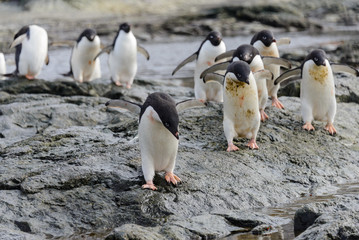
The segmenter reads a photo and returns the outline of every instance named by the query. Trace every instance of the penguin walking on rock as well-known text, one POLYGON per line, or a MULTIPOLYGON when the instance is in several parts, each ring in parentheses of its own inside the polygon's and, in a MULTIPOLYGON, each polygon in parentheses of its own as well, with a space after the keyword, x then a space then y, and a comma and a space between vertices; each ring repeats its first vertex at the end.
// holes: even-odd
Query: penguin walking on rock
POLYGON ((337 132, 333 124, 336 112, 336 105, 335 88, 333 72, 337 72, 340 71, 352 74, 358 77, 359 75, 359 71, 346 65, 340 64, 330 63, 324 50, 318 49, 308 54, 301 66, 285 72, 274 81, 275 86, 285 82, 286 84, 299 79, 301 80, 300 94, 301 102, 301 112, 304 123, 303 129, 310 131, 314 130, 312 123, 313 120, 325 121, 327 123, 325 128, 332 136, 337 132))
MULTIPOLYGON (((221 60, 230 57, 232 58, 228 61, 216 64, 208 68, 200 74, 200 78, 202 78, 208 73, 214 72, 220 70, 225 70, 229 66, 231 62, 242 60, 248 63, 250 67, 252 72, 256 72, 262 70, 270 65, 278 65, 288 69, 292 66, 289 61, 281 58, 271 57, 262 57, 257 49, 251 45, 247 44, 242 44, 237 49, 228 51, 216 57, 215 61, 221 60)), ((265 111, 268 95, 266 79, 262 78, 263 79, 256 79, 257 89, 258 90, 259 106, 261 121, 264 121, 269 118, 265 111)))
MULTIPOLYGON (((268 30, 263 30, 256 33, 252 38, 250 44, 257 48, 259 52, 262 56, 276 57, 279 58, 278 45, 287 44, 291 43, 289 38, 282 38, 277 41, 274 37, 273 33, 268 30)), ((279 85, 274 85, 272 80, 267 80, 267 84, 268 94, 272 100, 272 105, 282 110, 284 107, 283 105, 278 99, 277 93, 280 87, 279 85)), ((276 79, 280 74, 280 65, 270 65, 264 68, 268 69, 273 75, 273 79, 276 79)))
POLYGON ((49 61, 48 52, 48 38, 46 30, 39 26, 35 25, 30 25, 22 27, 15 35, 14 40, 9 48, 15 47, 16 49, 15 55, 16 69, 14 73, 7 75, 17 75, 24 76, 28 79, 33 79, 39 75, 44 64, 48 65, 49 61))
POLYGON ((106 47, 96 56, 94 60, 101 54, 105 52, 109 53, 109 58, 108 62, 112 81, 118 86, 125 85, 127 89, 131 88, 133 82, 137 71, 137 50, 141 53, 149 60, 150 56, 147 50, 137 44, 137 41, 131 30, 131 26, 127 23, 120 24, 120 26, 112 45, 106 47))
POLYGON ((207 74, 204 78, 204 82, 212 81, 216 81, 224 85, 223 117, 223 126, 228 145, 227 152, 239 150, 239 148, 233 144, 233 138, 238 137, 242 137, 249 138, 250 140, 247 146, 252 149, 258 149, 258 146, 256 142, 256 138, 260 125, 260 116, 258 100, 258 94, 256 81, 255 79, 267 78, 271 79, 272 75, 268 70, 262 70, 253 74, 248 63, 240 60, 230 63, 224 76, 214 73, 207 74))
POLYGON ((134 113, 139 114, 139 140, 142 162, 142 169, 146 183, 141 188, 148 188, 153 190, 157 189, 153 182, 153 179, 156 171, 165 171, 165 177, 166 181, 175 185, 182 180, 173 173, 175 165, 179 139, 179 129, 178 131, 179 119, 178 112, 191 107, 204 106, 204 104, 197 100, 189 100, 177 103, 177 105, 174 101, 168 94, 156 92, 149 95, 143 105, 123 100, 111 100, 105 104, 108 107, 116 107, 126 109, 134 113))
POLYGON ((206 69, 214 64, 216 56, 226 51, 226 47, 223 41, 220 33, 216 31, 211 31, 203 41, 200 46, 198 50, 190 56, 184 60, 176 67, 172 73, 173 75, 181 68, 188 63, 196 60, 196 65, 194 75, 194 88, 195 98, 200 100, 204 102, 207 101, 212 101, 223 102, 223 86, 212 82, 206 85, 200 77, 200 74, 206 69))
POLYGON ((71 76, 77 81, 81 83, 84 82, 88 82, 101 77, 100 59, 98 58, 94 59, 97 54, 101 51, 101 45, 99 37, 94 29, 85 29, 80 35, 77 40, 72 50, 70 61, 70 72, 65 75, 67 76, 71 76))

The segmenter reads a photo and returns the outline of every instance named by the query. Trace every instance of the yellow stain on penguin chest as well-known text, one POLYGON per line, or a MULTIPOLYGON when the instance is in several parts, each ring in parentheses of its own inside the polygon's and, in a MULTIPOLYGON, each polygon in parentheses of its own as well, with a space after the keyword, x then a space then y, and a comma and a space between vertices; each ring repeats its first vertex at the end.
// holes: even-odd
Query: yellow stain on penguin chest
POLYGON ((318 82, 324 85, 326 80, 328 77, 328 68, 325 66, 318 66, 314 65, 313 67, 309 69, 309 73, 312 78, 313 79, 318 82))
POLYGON ((226 91, 227 91, 233 95, 237 95, 238 97, 239 93, 238 91, 244 89, 246 87, 246 83, 242 82, 235 82, 231 80, 226 82, 226 91))
POLYGON ((255 114, 254 110, 247 109, 247 111, 245 113, 246 118, 253 118, 251 117, 255 114))

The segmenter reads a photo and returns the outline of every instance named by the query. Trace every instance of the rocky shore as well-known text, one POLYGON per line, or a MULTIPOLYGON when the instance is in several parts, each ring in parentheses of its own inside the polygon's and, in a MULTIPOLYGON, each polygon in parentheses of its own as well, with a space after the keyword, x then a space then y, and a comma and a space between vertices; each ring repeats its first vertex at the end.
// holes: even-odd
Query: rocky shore
MULTIPOLYGON (((167 92, 177 101, 193 98, 193 89, 183 85, 181 79, 166 84, 157 78, 152 81, 136 79, 132 88, 128 90, 113 85, 108 78, 80 84, 63 79, 52 81, 40 79, 30 81, 20 78, 12 78, 0 81, 0 216, 0 239, 105 239, 109 240, 126 239, 210 239, 221 238, 239 232, 251 232, 255 234, 267 234, 278 231, 278 227, 288 222, 288 218, 267 215, 257 210, 266 207, 279 207, 305 197, 310 199, 328 192, 335 192, 337 184, 359 183, 359 95, 358 78, 344 74, 336 74, 336 94, 338 106, 335 124, 338 134, 331 136, 323 129, 324 123, 314 122, 315 131, 309 133, 303 130, 300 114, 299 85, 291 85, 282 89, 280 99, 286 110, 279 110, 269 106, 267 112, 271 119, 261 124, 257 141, 260 150, 247 149, 245 139, 238 139, 234 142, 241 150, 227 154, 222 124, 222 104, 211 103, 205 108, 188 110, 180 114, 180 141, 175 172, 184 181, 179 186, 167 185, 162 173, 155 176, 154 181, 159 191, 148 191, 140 188, 144 181, 141 169, 141 161, 137 135, 138 117, 129 112, 107 109, 104 104, 110 99, 122 98, 140 103, 144 101, 148 94, 157 91, 167 92)), ((277 32, 305 30, 307 35, 314 31, 327 31, 329 26, 322 22, 332 20, 336 25, 343 21, 341 13, 348 16, 347 26, 357 21, 359 5, 354 1, 344 1, 342 5, 334 1, 315 0, 310 3, 297 3, 293 1, 278 1, 277 5, 285 2, 281 8, 271 8, 265 5, 239 6, 228 1, 223 6, 213 5, 194 10, 185 16, 179 9, 177 17, 168 17, 151 25, 139 21, 137 28, 144 40, 152 38, 154 31, 169 39, 191 35, 200 35, 212 29, 221 30, 226 36, 235 35, 238 30, 248 34, 265 26, 277 32), (287 25, 279 26, 284 20, 287 25)), ((342 195, 328 201, 308 204, 298 209, 294 219, 295 228, 303 232, 296 239, 359 239, 359 207, 358 195, 342 195)), ((358 66, 358 43, 356 39, 345 43, 338 43, 335 48, 326 49, 331 60, 358 66)), ((306 49, 287 50, 284 56, 292 61, 294 66, 299 64, 306 54, 306 49)), ((55 29, 49 24, 50 38, 55 38, 55 29)), ((93 26, 101 26, 109 17, 95 22, 93 26)), ((78 34, 70 31, 66 37, 78 34)), ((117 23, 119 18, 110 18, 117 23)))

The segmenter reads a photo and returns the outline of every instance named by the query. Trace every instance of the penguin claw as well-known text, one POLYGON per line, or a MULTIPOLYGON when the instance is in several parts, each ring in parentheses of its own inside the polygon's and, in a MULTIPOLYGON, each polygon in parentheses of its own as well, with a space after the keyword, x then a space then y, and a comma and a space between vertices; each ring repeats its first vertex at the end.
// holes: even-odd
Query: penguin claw
POLYGON ((116 86, 122 86, 121 82, 118 82, 116 81, 114 82, 116 86))
POLYGON ((267 120, 268 119, 269 119, 268 115, 264 112, 264 109, 261 109, 260 111, 261 121, 263 122, 267 120))
POLYGON ((279 101, 277 97, 272 97, 272 106, 274 106, 278 108, 279 109, 284 109, 284 105, 279 101))
POLYGON ((314 131, 315 129, 311 123, 305 123, 302 128, 305 130, 310 131, 314 131))
POLYGON ((126 84, 126 88, 129 89, 131 88, 131 84, 127 83, 129 84, 126 84))
POLYGON ((147 183, 143 185, 142 184, 142 189, 150 189, 154 191, 158 189, 157 188, 152 182, 148 183, 147 183))
POLYGON ((181 179, 177 176, 174 174, 170 172, 167 172, 165 176, 165 178, 168 183, 173 183, 171 184, 177 185, 177 183, 181 182, 181 179))
POLYGON ((230 143, 229 142, 228 147, 226 151, 228 152, 235 151, 239 150, 239 148, 232 143, 230 143))
POLYGON ((249 143, 247 145, 249 148, 254 149, 259 149, 258 145, 256 143, 255 139, 251 139, 249 143))
POLYGON ((325 131, 326 129, 328 131, 330 135, 335 135, 336 134, 336 130, 333 125, 332 123, 328 123, 325 127, 325 131))
POLYGON ((31 75, 27 74, 24 76, 29 80, 33 80, 35 77, 31 75))

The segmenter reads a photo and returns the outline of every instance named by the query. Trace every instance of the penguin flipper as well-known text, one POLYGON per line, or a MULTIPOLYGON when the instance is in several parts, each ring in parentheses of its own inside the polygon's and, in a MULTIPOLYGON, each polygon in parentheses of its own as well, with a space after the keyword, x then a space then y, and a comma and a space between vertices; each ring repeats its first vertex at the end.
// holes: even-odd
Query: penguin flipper
POLYGON ((18 45, 22 43, 27 36, 27 33, 25 33, 19 36, 15 39, 14 40, 11 44, 10 47, 10 49, 17 46, 18 45))
POLYGON ((105 52, 109 54, 113 48, 113 45, 109 45, 111 46, 108 46, 104 48, 94 57, 93 61, 95 61, 97 58, 98 57, 103 53, 105 53, 105 52))
POLYGON ((232 57, 234 52, 236 51, 234 49, 223 53, 219 55, 215 58, 215 62, 216 62, 222 59, 232 57))
POLYGON ((176 103, 176 106, 177 112, 180 112, 186 109, 196 107, 205 107, 206 105, 206 104, 199 100, 198 100, 191 99, 187 100, 176 103))
POLYGON ((291 43, 291 39, 289 38, 280 38, 282 39, 278 39, 276 42, 278 46, 283 45, 289 45, 291 43))
POLYGON ((258 71, 257 71, 253 73, 255 79, 265 79, 272 80, 273 76, 273 74, 268 70, 263 69, 258 71))
POLYGON ((265 56, 261 58, 265 67, 266 66, 273 64, 274 65, 278 65, 287 69, 289 69, 291 68, 291 64, 290 61, 286 60, 286 59, 274 57, 265 56))
POLYGON ((45 64, 48 65, 50 61, 49 56, 47 53, 45 60, 45 64))
POLYGON ((282 81, 281 83, 281 87, 284 87, 295 82, 297 82, 301 80, 302 79, 301 76, 297 75, 295 76, 293 76, 282 81))
POLYGON ((196 59, 198 55, 198 53, 196 52, 194 53, 190 56, 184 60, 173 70, 172 75, 173 75, 181 68, 188 63, 193 61, 196 60, 196 59))
POLYGON ((111 100, 107 102, 106 102, 105 106, 112 108, 120 108, 125 109, 131 112, 138 114, 140 114, 141 110, 141 105, 129 101, 123 100, 111 100))
POLYGON ((137 45, 137 51, 139 52, 146 57, 147 60, 151 59, 150 58, 150 56, 147 50, 143 47, 139 45, 137 45))
POLYGON ((301 74, 302 70, 301 67, 298 67, 287 71, 282 74, 276 79, 275 79, 274 83, 275 85, 279 84, 285 80, 289 78, 292 78, 294 76, 298 76, 298 74, 301 78, 301 74))
POLYGON ((336 72, 344 72, 349 73, 353 75, 358 77, 359 75, 359 71, 356 69, 347 65, 343 64, 332 63, 330 64, 331 66, 333 71, 336 72))
POLYGON ((213 81, 213 82, 217 82, 222 85, 223 85, 224 80, 224 76, 220 74, 216 73, 209 73, 204 76, 203 81, 205 83, 213 81))
POLYGON ((201 73, 200 78, 204 78, 206 75, 206 74, 215 72, 216 71, 223 70, 227 69, 227 68, 230 64, 230 62, 228 61, 226 62, 224 62, 213 65, 205 70, 201 73))

